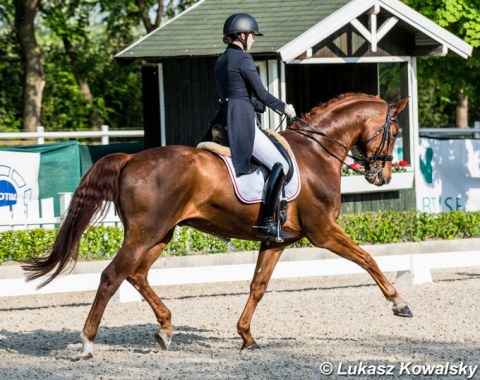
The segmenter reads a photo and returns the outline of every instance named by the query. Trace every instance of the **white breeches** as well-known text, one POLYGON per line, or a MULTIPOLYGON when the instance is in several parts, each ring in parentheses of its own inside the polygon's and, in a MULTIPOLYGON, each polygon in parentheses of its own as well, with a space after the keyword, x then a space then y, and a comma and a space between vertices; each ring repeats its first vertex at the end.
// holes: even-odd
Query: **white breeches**
POLYGON ((278 162, 282 164, 285 175, 289 172, 289 165, 285 159, 275 146, 263 132, 257 127, 255 127, 255 137, 254 142, 253 151, 252 155, 269 169, 271 170, 274 164, 278 162))

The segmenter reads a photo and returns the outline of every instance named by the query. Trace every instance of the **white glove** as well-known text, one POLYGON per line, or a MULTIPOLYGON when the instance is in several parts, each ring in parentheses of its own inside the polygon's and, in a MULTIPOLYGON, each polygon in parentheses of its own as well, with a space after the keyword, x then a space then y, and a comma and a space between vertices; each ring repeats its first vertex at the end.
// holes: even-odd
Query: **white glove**
POLYGON ((289 104, 286 104, 284 111, 284 115, 285 114, 291 119, 295 118, 296 117, 296 113, 294 108, 293 105, 289 104))

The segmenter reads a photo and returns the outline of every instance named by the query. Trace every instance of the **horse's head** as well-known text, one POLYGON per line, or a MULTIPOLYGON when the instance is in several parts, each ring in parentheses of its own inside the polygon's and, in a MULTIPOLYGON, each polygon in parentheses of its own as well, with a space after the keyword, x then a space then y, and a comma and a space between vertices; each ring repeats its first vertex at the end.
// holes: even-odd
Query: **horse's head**
POLYGON ((375 185, 380 186, 389 183, 391 179, 392 165, 392 152, 394 147, 394 143, 399 133, 400 128, 398 124, 397 116, 405 107, 410 97, 407 97, 395 104, 383 103, 376 113, 366 120, 363 131, 356 145, 359 155, 365 168, 366 173, 365 177, 367 181, 375 185))

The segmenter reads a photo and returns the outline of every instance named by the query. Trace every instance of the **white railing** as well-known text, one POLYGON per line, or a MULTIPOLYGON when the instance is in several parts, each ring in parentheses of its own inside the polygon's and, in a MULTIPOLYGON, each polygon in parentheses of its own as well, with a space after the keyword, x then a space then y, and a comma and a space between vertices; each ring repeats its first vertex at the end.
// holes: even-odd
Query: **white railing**
MULTIPOLYGON (((398 255, 374 256, 377 263, 383 272, 396 272, 396 283, 411 284, 420 284, 433 282, 431 270, 442 269, 476 267, 480 267, 480 251, 476 250, 426 253, 419 252, 398 255)), ((189 256, 178 258, 182 262, 177 262, 178 266, 150 269, 148 279, 151 286, 161 286, 239 281, 250 281, 255 268, 255 263, 206 265, 201 265, 208 256, 199 256, 193 262, 189 256)), ((28 282, 21 276, 10 278, 3 278, 0 274, 0 297, 6 297, 96 290, 100 282, 101 271, 106 267, 107 262, 98 263, 97 268, 94 272, 63 275, 43 288, 36 289, 43 279, 28 282)), ((309 260, 282 260, 278 263, 272 276, 273 279, 282 279, 308 277, 357 274, 366 273, 361 267, 343 258, 334 259, 324 258, 309 260)), ((132 285, 124 281, 113 298, 115 302, 125 302, 142 301, 141 297, 132 285)), ((234 262, 226 257, 226 262, 234 262)), ((292 258, 299 255, 293 254, 292 258)), ((287 248, 285 255, 289 253, 287 248)))
POLYGON ((447 138, 452 137, 461 137, 476 138, 480 138, 480 121, 475 121, 473 127, 463 128, 420 128, 419 133, 421 137, 443 137, 447 138))
POLYGON ((65 138, 69 139, 80 138, 86 138, 101 139, 102 145, 109 145, 110 138, 129 137, 144 137, 144 130, 109 130, 109 125, 102 125, 101 130, 99 131, 72 131, 46 132, 43 126, 37 127, 37 132, 7 132, 0 133, 0 140, 9 139, 19 139, 23 140, 30 139, 36 139, 38 144, 44 144, 46 139, 61 139, 65 138))
MULTIPOLYGON (((19 202, 11 207, 8 206, 0 207, 0 231, 17 230, 28 230, 38 228, 53 229, 61 223, 62 216, 55 216, 54 211, 54 198, 48 198, 46 199, 29 201, 25 203, 19 202)), ((112 203, 108 201, 106 216, 97 222, 102 225, 112 226, 120 224, 120 220, 112 203)), ((59 193, 60 205, 60 214, 64 215, 71 201, 72 193, 59 193)))

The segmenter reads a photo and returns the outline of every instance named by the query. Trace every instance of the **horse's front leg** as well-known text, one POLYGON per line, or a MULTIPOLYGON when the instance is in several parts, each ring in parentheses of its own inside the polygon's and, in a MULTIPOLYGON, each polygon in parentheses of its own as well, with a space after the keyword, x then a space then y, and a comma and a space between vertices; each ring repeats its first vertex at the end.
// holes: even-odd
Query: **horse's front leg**
POLYGON ((354 262, 367 271, 377 284, 386 298, 393 303, 393 313, 398 316, 409 317, 413 316, 407 304, 398 293, 395 288, 382 272, 375 261, 368 252, 362 249, 349 238, 340 226, 334 223, 331 227, 309 235, 308 237, 313 244, 319 247, 328 249, 342 257, 354 262))
POLYGON ((250 294, 247 303, 237 324, 237 330, 243 341, 242 349, 255 349, 259 348, 252 336, 250 330, 251 319, 256 308, 263 296, 265 292, 274 269, 285 247, 284 245, 280 246, 278 244, 272 243, 268 246, 264 243, 262 243, 257 261, 253 279, 250 285, 250 294))

